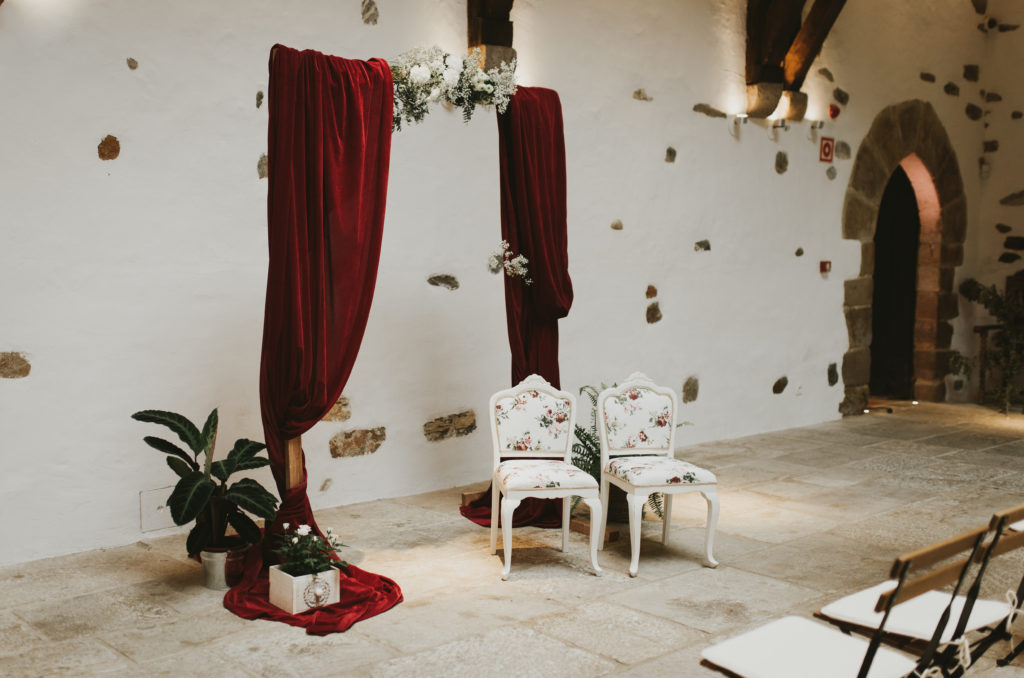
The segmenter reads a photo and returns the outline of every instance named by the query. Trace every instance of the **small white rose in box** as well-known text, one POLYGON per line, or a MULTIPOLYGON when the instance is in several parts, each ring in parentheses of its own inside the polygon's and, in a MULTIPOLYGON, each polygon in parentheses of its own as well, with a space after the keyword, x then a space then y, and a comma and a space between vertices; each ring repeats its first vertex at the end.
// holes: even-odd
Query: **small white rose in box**
POLYGON ((269 570, 269 599, 272 604, 292 614, 298 614, 309 609, 337 603, 340 598, 340 573, 338 566, 346 566, 346 562, 334 560, 335 551, 343 546, 331 527, 327 528, 324 539, 314 534, 310 525, 300 525, 294 529, 277 536, 277 545, 273 552, 281 559, 281 564, 272 566, 269 570))

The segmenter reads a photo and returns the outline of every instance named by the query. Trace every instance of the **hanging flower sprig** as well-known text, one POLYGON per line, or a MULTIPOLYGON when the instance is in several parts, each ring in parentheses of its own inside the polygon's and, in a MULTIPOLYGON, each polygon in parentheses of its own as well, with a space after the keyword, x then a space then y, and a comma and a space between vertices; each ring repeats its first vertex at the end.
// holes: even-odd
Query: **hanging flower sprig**
POLYGON ((462 109, 464 121, 470 121, 476 105, 494 105, 500 114, 506 111, 511 96, 516 92, 515 72, 516 60, 485 72, 480 67, 480 52, 478 48, 461 58, 445 52, 436 46, 431 48, 415 48, 400 55, 389 63, 394 83, 394 131, 400 131, 403 123, 421 122, 428 112, 430 103, 442 101, 462 109))
POLYGON ((488 269, 493 274, 498 274, 503 270, 506 275, 511 278, 522 278, 525 285, 532 285, 532 280, 529 276, 528 259, 521 254, 515 255, 511 252, 509 243, 503 240, 499 248, 488 257, 488 269))

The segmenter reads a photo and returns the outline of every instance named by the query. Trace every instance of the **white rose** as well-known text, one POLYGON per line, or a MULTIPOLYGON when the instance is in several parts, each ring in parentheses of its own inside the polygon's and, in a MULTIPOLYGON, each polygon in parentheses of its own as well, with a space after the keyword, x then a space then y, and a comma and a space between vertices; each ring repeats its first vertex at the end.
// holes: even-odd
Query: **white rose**
POLYGON ((488 94, 489 93, 493 92, 493 86, 489 84, 485 84, 484 87, 484 92, 485 90, 488 94))
POLYGON ((311 530, 310 526, 303 524, 296 529, 296 533, 301 536, 305 536, 309 534, 311 530))
POLYGON ((456 69, 450 68, 445 70, 443 74, 443 79, 446 85, 451 87, 456 86, 460 78, 460 71, 456 69))
POLYGON ((290 524, 286 522, 284 524, 283 522, 282 529, 284 530, 288 530, 290 526, 290 524))
POLYGON ((325 531, 326 531, 327 534, 329 534, 333 533, 333 528, 331 527, 327 527, 325 531))
POLYGON ((454 55, 449 54, 445 56, 444 62, 448 69, 461 70, 462 60, 454 55))
POLYGON ((291 543, 296 544, 299 542, 298 537, 294 537, 291 539, 291 543))
POLYGON ((430 79, 431 75, 430 69, 426 66, 419 64, 410 69, 409 80, 415 84, 424 84, 430 79))
POLYGON ((433 88, 430 93, 429 98, 430 101, 437 101, 440 97, 441 91, 437 88, 433 88))

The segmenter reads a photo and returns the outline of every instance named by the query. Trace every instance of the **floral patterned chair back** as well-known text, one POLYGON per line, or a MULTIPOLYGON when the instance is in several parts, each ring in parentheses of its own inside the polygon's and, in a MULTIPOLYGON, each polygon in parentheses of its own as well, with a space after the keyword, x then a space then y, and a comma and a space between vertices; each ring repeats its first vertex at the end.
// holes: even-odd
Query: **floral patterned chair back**
POLYGON ((609 457, 649 455, 673 456, 674 446, 677 400, 673 390, 655 385, 645 374, 634 373, 621 385, 602 393, 597 403, 599 433, 602 440, 602 468, 607 462, 609 457))
POLYGON ((531 457, 560 458, 568 462, 575 420, 576 398, 570 393, 558 390, 540 376, 532 374, 515 387, 494 393, 490 401, 491 425, 495 468, 505 457, 531 457))

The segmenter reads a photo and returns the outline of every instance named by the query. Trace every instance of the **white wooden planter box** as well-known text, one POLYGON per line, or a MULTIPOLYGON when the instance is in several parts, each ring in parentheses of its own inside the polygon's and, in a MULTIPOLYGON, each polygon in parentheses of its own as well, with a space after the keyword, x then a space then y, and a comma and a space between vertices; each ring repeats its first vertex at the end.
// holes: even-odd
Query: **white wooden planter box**
POLYGON ((317 574, 294 577, 282 571, 280 564, 269 567, 269 599, 272 604, 291 614, 297 614, 315 607, 320 607, 340 602, 340 574, 336 566, 317 574))

